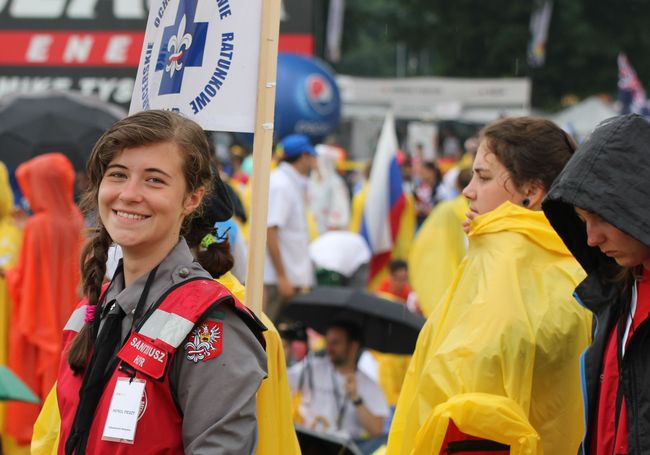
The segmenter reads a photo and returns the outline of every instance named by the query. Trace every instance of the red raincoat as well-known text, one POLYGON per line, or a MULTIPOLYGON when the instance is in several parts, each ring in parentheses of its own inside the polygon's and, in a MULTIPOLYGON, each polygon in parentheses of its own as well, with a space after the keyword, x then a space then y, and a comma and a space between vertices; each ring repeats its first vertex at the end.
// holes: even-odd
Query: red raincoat
MULTIPOLYGON (((25 224, 23 242, 16 266, 7 272, 7 282, 13 304, 9 348, 9 366, 41 399, 45 398, 56 380, 62 345, 61 334, 65 323, 78 302, 79 268, 80 249, 82 245, 83 218, 73 199, 75 173, 70 161, 59 152, 39 156, 19 166, 15 174, 22 191, 29 203, 33 213, 25 224)), ((5 432, 21 444, 28 444, 31 439, 33 426, 40 409, 37 405, 13 402, 8 405, 5 432)))

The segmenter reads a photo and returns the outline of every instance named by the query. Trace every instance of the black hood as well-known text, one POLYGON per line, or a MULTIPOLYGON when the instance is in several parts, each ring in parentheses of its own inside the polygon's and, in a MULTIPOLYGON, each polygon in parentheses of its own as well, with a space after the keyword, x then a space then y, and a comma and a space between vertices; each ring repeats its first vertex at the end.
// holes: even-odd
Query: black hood
POLYGON ((216 223, 229 220, 233 215, 233 203, 230 194, 232 190, 227 184, 222 181, 216 169, 213 169, 213 189, 205 198, 202 208, 191 218, 184 235, 190 247, 194 247, 200 244, 204 236, 213 231, 216 223))
POLYGON ((573 207, 578 207, 598 215, 612 225, 646 245, 650 247, 650 122, 641 116, 630 114, 609 119, 602 122, 578 149, 553 184, 542 205, 545 214, 568 248, 588 273, 598 269, 605 264, 614 264, 613 260, 605 255, 597 248, 588 246, 585 225, 576 215, 573 207))

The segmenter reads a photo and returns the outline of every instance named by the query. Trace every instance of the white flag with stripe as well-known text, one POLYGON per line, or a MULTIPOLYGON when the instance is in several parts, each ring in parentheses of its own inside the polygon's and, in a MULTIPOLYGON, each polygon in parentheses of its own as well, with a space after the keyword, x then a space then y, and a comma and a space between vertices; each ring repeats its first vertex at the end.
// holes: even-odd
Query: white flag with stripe
POLYGON ((179 112, 199 123, 205 130, 222 131, 253 132, 255 115, 261 16, 261 0, 214 0, 210 1, 188 0, 152 0, 144 40, 142 52, 131 103, 130 113, 151 109, 166 109, 179 112))

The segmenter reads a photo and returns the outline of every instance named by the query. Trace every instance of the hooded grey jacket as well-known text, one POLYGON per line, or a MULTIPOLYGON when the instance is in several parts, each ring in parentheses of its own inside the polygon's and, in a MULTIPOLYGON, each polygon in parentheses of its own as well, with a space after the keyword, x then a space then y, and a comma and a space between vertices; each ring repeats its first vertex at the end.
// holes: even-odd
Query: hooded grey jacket
MULTIPOLYGON (((625 318, 630 306, 632 282, 617 282, 614 278, 621 270, 614 260, 601 252, 598 248, 588 246, 585 226, 573 209, 578 207, 598 215, 606 221, 645 245, 650 246, 650 122, 641 116, 631 114, 606 120, 597 127, 588 140, 581 145, 554 183, 543 203, 543 209, 552 226, 589 275, 575 290, 577 300, 595 314, 594 341, 582 356, 581 365, 585 398, 585 414, 587 429, 582 448, 583 453, 589 454, 596 417, 603 357, 608 337, 625 318)), ((627 412, 629 454, 650 454, 650 321, 646 319, 632 335, 620 367, 619 395, 625 399, 627 412)), ((624 331, 618 330, 619 344, 624 331)))

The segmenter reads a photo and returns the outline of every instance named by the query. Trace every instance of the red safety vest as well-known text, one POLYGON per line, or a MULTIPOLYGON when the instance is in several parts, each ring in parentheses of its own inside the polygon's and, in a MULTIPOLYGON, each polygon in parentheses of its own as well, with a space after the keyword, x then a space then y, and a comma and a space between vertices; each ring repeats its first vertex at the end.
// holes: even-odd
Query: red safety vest
MULTIPOLYGON (((206 279, 188 281, 172 289, 146 320, 139 330, 131 333, 118 355, 121 361, 108 381, 97 407, 89 435, 86 453, 96 455, 155 454, 183 454, 182 430, 182 418, 172 395, 167 373, 175 352, 192 331, 196 323, 222 299, 231 298, 227 301, 252 330, 263 345, 262 326, 254 315, 233 297, 227 289, 215 281, 206 279), (112 396, 118 378, 131 378, 146 380, 145 390, 141 403, 135 439, 133 444, 101 440, 112 396)), ((79 400, 79 393, 83 379, 83 375, 75 375, 69 367, 64 353, 59 369, 57 388, 58 405, 61 417, 61 427, 58 453, 62 454, 73 423, 79 400)), ((64 352, 65 354, 73 338, 83 325, 86 306, 83 301, 72 315, 64 329, 64 352)))

